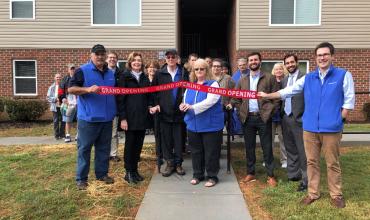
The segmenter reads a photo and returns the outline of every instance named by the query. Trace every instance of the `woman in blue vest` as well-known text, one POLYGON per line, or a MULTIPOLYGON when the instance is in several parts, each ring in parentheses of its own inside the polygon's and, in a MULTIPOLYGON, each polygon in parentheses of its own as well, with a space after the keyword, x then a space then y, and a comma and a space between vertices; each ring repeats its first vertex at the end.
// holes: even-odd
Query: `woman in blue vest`
MULTIPOLYGON (((188 134, 188 140, 191 151, 192 157, 193 177, 190 183, 194 185, 199 184, 200 181, 207 179, 205 186, 207 187, 211 187, 217 184, 218 180, 217 176, 220 168, 219 160, 222 141, 222 133, 224 125, 224 117, 220 95, 217 95, 199 91, 187 89, 184 95, 184 102, 179 106, 180 110, 186 112, 184 120, 187 126, 188 134), (205 178, 205 171, 207 175, 205 178)), ((198 59, 194 64, 190 77, 190 81, 197 84, 219 88, 217 81, 212 80, 212 75, 209 67, 207 63, 204 59, 198 59)))

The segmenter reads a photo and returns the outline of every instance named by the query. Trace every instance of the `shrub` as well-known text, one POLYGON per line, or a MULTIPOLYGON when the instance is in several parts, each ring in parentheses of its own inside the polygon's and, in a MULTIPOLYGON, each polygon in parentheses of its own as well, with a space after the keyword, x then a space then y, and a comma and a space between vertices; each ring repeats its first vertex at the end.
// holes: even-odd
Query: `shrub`
POLYGON ((365 120, 370 121, 370 103, 364 103, 363 107, 363 111, 365 119, 365 120))
POLYGON ((16 100, 10 99, 5 101, 5 109, 11 120, 18 121, 30 121, 35 120, 39 118, 44 114, 48 107, 48 105, 46 101, 38 100, 24 100, 20 99, 16 100))
POLYGON ((0 98, 0 113, 4 112, 4 107, 5 99, 4 98, 0 98))

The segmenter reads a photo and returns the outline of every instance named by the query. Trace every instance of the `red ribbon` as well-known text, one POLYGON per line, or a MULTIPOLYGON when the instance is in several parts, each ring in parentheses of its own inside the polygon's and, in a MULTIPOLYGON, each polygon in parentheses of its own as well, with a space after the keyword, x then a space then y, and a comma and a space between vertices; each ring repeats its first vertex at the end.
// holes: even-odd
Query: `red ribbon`
POLYGON ((222 96, 226 96, 235 98, 252 99, 257 99, 257 91, 245 90, 227 89, 221 88, 217 88, 198 84, 184 81, 180 81, 176 82, 154 86, 138 88, 127 88, 117 87, 99 86, 100 90, 99 94, 106 95, 110 95, 133 94, 137 94, 150 93, 173 89, 178 88, 183 88, 195 90, 208 93, 217 94, 222 96))

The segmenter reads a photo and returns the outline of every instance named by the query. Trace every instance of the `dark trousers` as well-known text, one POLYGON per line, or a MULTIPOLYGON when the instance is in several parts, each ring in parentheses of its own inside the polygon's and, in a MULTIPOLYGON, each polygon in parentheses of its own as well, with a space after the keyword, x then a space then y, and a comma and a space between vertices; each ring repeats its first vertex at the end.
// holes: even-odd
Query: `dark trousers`
POLYGON ((78 120, 78 138, 77 145, 78 149, 77 164, 76 181, 87 181, 90 165, 91 151, 93 144, 95 148, 95 152, 94 165, 96 178, 102 178, 108 174, 109 162, 109 158, 111 146, 112 128, 112 121, 104 122, 89 122, 82 120, 78 120))
POLYGON ((54 137, 57 138, 61 138, 65 137, 65 122, 62 121, 62 115, 60 109, 60 107, 57 107, 56 110, 58 111, 54 112, 53 113, 53 119, 54 133, 54 137))
POLYGON ((145 136, 145 130, 136 130, 132 131, 128 130, 129 131, 125 131, 125 141, 124 156, 125 170, 129 172, 137 171, 138 167, 138 163, 140 159, 140 156, 142 149, 145 136))
POLYGON ((182 123, 177 123, 165 122, 161 121, 160 123, 161 141, 162 150, 164 159, 171 162, 172 164, 177 165, 181 165, 183 161, 182 152, 182 148, 183 144, 182 140, 183 134, 183 127, 182 123))
POLYGON ((188 131, 188 137, 189 145, 191 149, 192 161, 193 173, 193 177, 200 179, 204 177, 205 170, 208 177, 217 177, 220 167, 220 155, 222 140, 222 130, 215 132, 205 132, 197 133, 188 131))
POLYGON ((248 116, 247 120, 243 125, 245 145, 246 150, 247 166, 247 173, 255 176, 256 152, 255 154, 256 144, 256 135, 258 131, 263 152, 263 158, 265 163, 265 167, 267 171, 267 175, 270 177, 274 177, 273 171, 274 167, 273 163, 274 157, 273 159, 272 142, 272 123, 270 118, 265 124, 259 116, 248 116))
POLYGON ((283 137, 286 150, 287 154, 287 172, 288 178, 302 178, 302 182, 307 185, 307 162, 303 139, 303 133, 302 124, 295 121, 294 117, 288 116, 284 114, 282 121, 283 137))

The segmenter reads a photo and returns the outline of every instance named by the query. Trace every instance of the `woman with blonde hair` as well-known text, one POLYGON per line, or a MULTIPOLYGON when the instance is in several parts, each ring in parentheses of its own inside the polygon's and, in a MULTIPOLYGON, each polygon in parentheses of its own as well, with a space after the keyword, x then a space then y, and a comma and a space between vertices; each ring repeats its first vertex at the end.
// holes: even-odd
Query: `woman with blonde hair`
MULTIPOLYGON (((281 167, 283 168, 287 168, 287 155, 285 147, 283 140, 282 130, 281 121, 282 120, 281 115, 281 107, 282 103, 281 100, 276 111, 272 118, 272 142, 274 147, 275 133, 277 131, 279 141, 280 151, 280 157, 281 167)), ((287 73, 287 71, 283 63, 276 63, 273 68, 272 71, 272 75, 274 75, 277 83, 280 89, 281 87, 281 82, 287 73)))
MULTIPOLYGON (((222 140, 222 133, 224 125, 224 115, 220 95, 213 94, 195 90, 187 89, 184 94, 184 102, 178 107, 181 111, 186 112, 184 120, 187 126, 188 134, 188 140, 191 151, 192 157, 193 177, 190 182, 193 185, 199 184, 201 180, 208 179, 204 186, 211 187, 218 183, 218 177, 217 177, 220 167, 219 163, 222 140), (206 171, 207 176, 204 175, 206 171)), ((204 59, 198 59, 194 64, 190 76, 190 81, 197 84, 219 88, 219 84, 214 80, 208 64, 204 59)))

